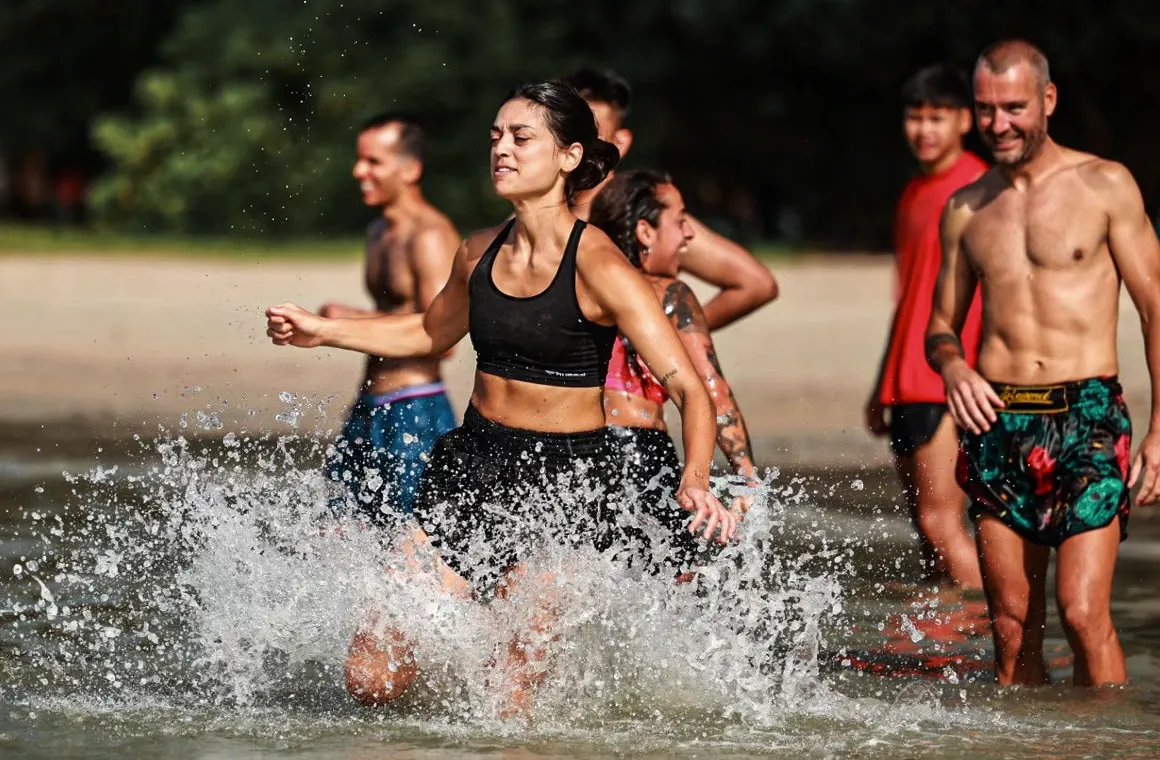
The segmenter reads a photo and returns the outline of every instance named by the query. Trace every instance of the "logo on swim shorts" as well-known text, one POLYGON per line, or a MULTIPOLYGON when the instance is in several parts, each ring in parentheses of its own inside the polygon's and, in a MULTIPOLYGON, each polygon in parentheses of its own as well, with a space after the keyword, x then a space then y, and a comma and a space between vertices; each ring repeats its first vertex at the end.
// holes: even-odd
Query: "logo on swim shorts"
POLYGON ((1053 386, 1012 386, 1004 385, 997 388, 999 397, 1004 406, 1003 412, 1032 414, 1053 413, 1067 411, 1069 407, 1065 386, 1061 385, 1053 386))
POLYGON ((1006 405, 1020 404, 1039 405, 1052 405, 1056 403, 1052 396, 1052 389, 1040 390, 1024 390, 1008 386, 1003 389, 1000 395, 1000 400, 1006 405))

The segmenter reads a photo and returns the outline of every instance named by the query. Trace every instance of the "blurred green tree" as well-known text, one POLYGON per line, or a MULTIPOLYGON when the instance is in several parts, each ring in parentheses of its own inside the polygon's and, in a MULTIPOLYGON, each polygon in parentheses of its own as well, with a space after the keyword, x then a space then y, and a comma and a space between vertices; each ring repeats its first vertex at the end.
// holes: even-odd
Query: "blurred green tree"
POLYGON ((302 0, 253 0, 247 3, 207 0, 186 7, 164 49, 164 63, 138 78, 135 110, 100 119, 93 136, 117 167, 98 187, 94 198, 105 218, 143 227, 212 232, 300 234, 354 229, 367 218, 349 175, 357 123, 369 113, 393 107, 420 114, 434 143, 424 188, 466 230, 505 213, 486 188, 485 130, 503 93, 524 79, 550 77, 582 62, 614 67, 632 81, 637 98, 630 121, 638 135, 628 165, 657 164, 675 174, 696 212, 714 219, 747 219, 751 235, 774 236, 778 209, 789 207, 800 217, 807 242, 863 248, 888 246, 895 195, 914 168, 899 135, 898 86, 916 67, 943 60, 969 69, 981 47, 1001 36, 1023 36, 1045 48, 1061 90, 1061 105, 1051 129, 1061 141, 1124 161, 1134 170, 1151 202, 1160 201, 1160 150, 1152 136, 1160 113, 1160 72, 1153 61, 1160 38, 1160 5, 1149 0, 1058 0, 1046 14, 1043 4, 1027 0, 1009 2, 900 0, 888 5, 870 0, 469 0, 302 0))
POLYGON ((366 218, 350 175, 357 124, 375 111, 395 109, 418 113, 434 141, 424 186, 433 199, 460 218, 477 222, 503 213, 486 191, 486 132, 502 94, 523 79, 553 75, 560 64, 565 2, 478 1, 466 12, 462 6, 418 1, 318 0, 291 5, 281 0, 253 0, 247 3, 215 2, 187 11, 164 53, 171 66, 144 74, 136 87, 140 116, 108 116, 94 124, 95 141, 114 161, 118 169, 96 188, 94 202, 105 217, 156 228, 213 232, 298 234, 350 229, 366 218))

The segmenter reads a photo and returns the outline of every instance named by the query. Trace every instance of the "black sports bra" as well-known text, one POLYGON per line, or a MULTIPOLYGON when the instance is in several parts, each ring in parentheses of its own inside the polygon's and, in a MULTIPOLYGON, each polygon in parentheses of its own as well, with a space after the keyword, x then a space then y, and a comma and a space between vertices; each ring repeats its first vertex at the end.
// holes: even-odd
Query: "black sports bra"
POLYGON ((576 294, 576 258, 579 241, 586 223, 576 220, 556 275, 545 290, 531 297, 516 297, 500 292, 492 279, 493 266, 499 251, 515 223, 513 218, 490 245, 470 277, 469 333, 476 354, 478 371, 499 377, 543 385, 569 387, 599 387, 604 383, 617 330, 616 326, 603 326, 587 320, 580 309, 576 294))

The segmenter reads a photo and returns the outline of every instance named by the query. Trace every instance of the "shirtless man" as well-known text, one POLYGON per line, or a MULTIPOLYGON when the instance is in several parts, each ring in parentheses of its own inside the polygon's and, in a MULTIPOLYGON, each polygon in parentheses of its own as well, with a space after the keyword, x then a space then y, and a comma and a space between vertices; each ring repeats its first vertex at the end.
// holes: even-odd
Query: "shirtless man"
POLYGON ((1000 684, 1038 685, 1048 681, 1042 650, 1046 612, 1045 583, 1050 550, 1057 549, 1056 597, 1063 625, 1075 656, 1074 686, 1094 686, 1126 682, 1125 660, 1110 614, 1112 579, 1120 542, 1126 537, 1131 487, 1142 481, 1136 504, 1153 504, 1160 494, 1160 247, 1132 175, 1119 164, 1060 146, 1047 136, 1047 121, 1058 100, 1044 55, 1027 42, 1010 40, 991 45, 979 56, 974 73, 975 111, 979 130, 997 166, 950 198, 941 227, 943 258, 927 334, 927 360, 943 377, 950 411, 962 429, 958 479, 971 500, 996 650, 996 674, 1000 684), (1152 417, 1134 462, 1130 464, 1131 426, 1118 382, 1117 331, 1121 281, 1141 315, 1152 391, 1152 417), (981 288, 983 318, 977 373, 965 362, 958 337, 977 283, 981 288))
MULTIPOLYGON (((680 270, 718 287, 720 291, 704 305, 704 312, 709 330, 715 330, 727 326, 777 298, 778 284, 771 271, 740 246, 713 232, 691 215, 686 215, 693 236, 681 254, 680 270)), ((613 73, 587 69, 578 70, 564 77, 589 103, 597 120, 600 138, 615 145, 623 158, 628 153, 633 141, 632 132, 625 125, 632 92, 627 82, 613 73)), ((610 173, 602 184, 579 195, 572 210, 579 218, 587 220, 592 202, 614 174, 610 173)))
MULTIPOLYGON (((407 116, 386 113, 365 121, 358 139, 358 155, 353 172, 367 206, 382 208, 382 217, 368 225, 364 282, 376 306, 370 310, 329 302, 319 310, 323 317, 370 317, 386 314, 409 314, 425 311, 448 280, 460 238, 451 221, 426 201, 419 186, 423 168, 424 137, 420 126, 407 116)), ((347 485, 357 511, 381 525, 391 524, 398 514, 408 514, 428 455, 436 440, 456 426, 456 419, 445 392, 440 371, 441 355, 395 361, 368 355, 365 376, 357 398, 326 466, 330 477, 347 485)))

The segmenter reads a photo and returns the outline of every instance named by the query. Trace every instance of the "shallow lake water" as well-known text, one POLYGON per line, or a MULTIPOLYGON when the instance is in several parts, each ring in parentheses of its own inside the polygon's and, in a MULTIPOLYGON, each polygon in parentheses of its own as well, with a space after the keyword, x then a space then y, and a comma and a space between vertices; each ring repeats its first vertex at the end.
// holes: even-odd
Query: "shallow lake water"
POLYGON ((1057 685, 1033 691, 997 688, 990 674, 991 643, 981 598, 914 583, 920 570, 916 542, 890 473, 882 471, 771 472, 739 545, 716 559, 697 583, 684 587, 635 574, 602 556, 563 552, 543 558, 544 567, 563 577, 559 642, 535 708, 528 720, 500 720, 480 665, 529 612, 519 599, 483 606, 440 599, 421 584, 389 579, 383 569, 394 557, 374 531, 321 529, 327 487, 319 472, 323 441, 233 434, 175 436, 135 441, 0 433, 0 757, 360 758, 717 757, 1156 757, 1160 751, 1160 523, 1139 512, 1122 549, 1114 594, 1114 612, 1133 684, 1120 690, 1072 690, 1069 655, 1053 609, 1049 618, 1048 651, 1057 685), (343 690, 342 660, 351 635, 371 608, 396 616, 419 639, 422 678, 399 703, 378 711, 358 707, 343 690))

